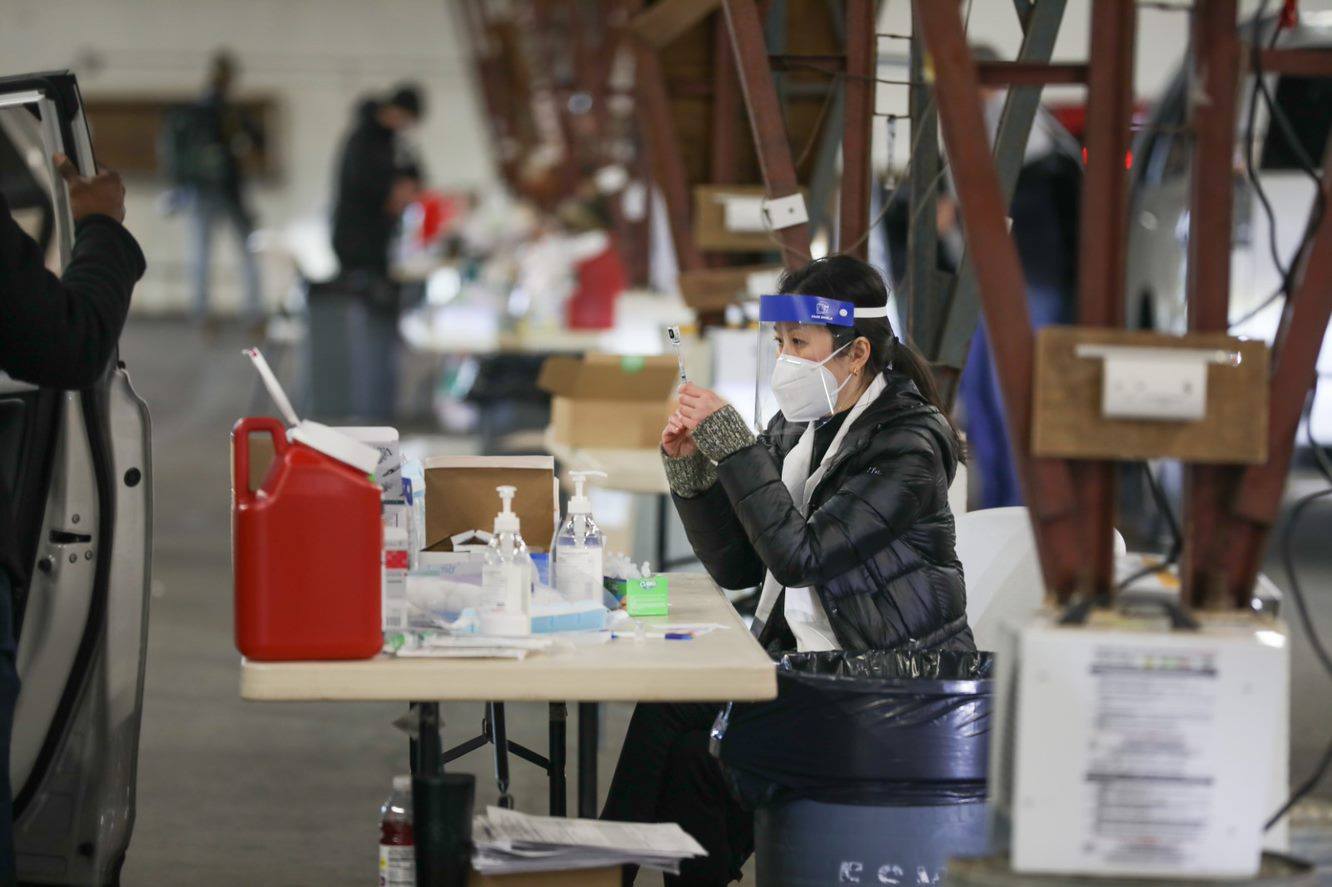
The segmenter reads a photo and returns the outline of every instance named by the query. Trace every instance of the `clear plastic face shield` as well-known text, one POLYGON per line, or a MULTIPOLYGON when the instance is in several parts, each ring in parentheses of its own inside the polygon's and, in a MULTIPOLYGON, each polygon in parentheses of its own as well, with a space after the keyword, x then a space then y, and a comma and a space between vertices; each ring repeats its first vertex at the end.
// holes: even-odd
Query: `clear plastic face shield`
POLYGON ((762 430, 779 410, 789 422, 800 424, 823 421, 835 413, 842 390, 853 381, 845 357, 854 340, 853 325, 857 317, 886 316, 886 308, 857 308, 850 302, 798 294, 765 295, 760 298, 755 397, 755 424, 762 430))

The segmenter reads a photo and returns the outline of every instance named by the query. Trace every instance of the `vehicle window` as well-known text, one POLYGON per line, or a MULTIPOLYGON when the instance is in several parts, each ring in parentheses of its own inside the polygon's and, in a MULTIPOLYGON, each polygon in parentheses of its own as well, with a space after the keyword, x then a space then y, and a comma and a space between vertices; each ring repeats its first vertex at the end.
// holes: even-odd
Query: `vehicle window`
POLYGON ((20 227, 38 242, 44 253, 50 253, 53 249, 55 215, 48 194, 31 163, 28 150, 38 144, 36 127, 27 111, 19 108, 0 109, 0 188, 10 208, 11 214, 20 227))
MULTIPOLYGON (((1322 161, 1332 119, 1332 78, 1281 77, 1274 93, 1275 102, 1289 122, 1305 155, 1316 168, 1322 161)), ((1261 168, 1267 170, 1295 170, 1301 167, 1298 150, 1289 141, 1282 129, 1274 122, 1269 122, 1261 154, 1261 168)))

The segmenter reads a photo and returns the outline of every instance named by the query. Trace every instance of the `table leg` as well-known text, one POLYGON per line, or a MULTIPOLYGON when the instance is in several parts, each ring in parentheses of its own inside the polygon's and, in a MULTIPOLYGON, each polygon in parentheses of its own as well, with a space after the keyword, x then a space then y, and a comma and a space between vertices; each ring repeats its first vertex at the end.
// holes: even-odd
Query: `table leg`
MULTIPOLYGON (((411 743, 411 767, 413 775, 418 779, 438 777, 442 770, 442 742, 440 734, 439 706, 437 702, 411 703, 418 716, 418 738, 411 743)), ((421 840, 417 858, 416 881, 418 887, 427 887, 435 878, 434 873, 439 861, 434 859, 429 840, 421 840)), ((434 833, 435 823, 425 820, 426 805, 418 805, 414 796, 415 833, 423 837, 434 833)))
POLYGON ((578 723, 578 817, 592 819, 597 818, 598 790, 597 781, 598 736, 599 724, 599 704, 595 702, 579 702, 578 707, 579 714, 578 723))
POLYGON ((498 803, 501 808, 513 809, 513 799, 509 793, 510 777, 509 772, 508 745, 505 716, 505 708, 503 703, 486 703, 488 730, 494 747, 496 780, 499 794, 498 803))
POLYGON ((415 744, 415 756, 413 773, 423 775, 435 775, 443 771, 439 708, 438 702, 413 703, 419 713, 419 736, 415 744))
POLYGON ((669 494, 657 494, 656 532, 656 557, 655 564, 657 571, 665 572, 668 559, 669 537, 669 521, 671 501, 669 494))
POLYGON ((566 763, 567 755, 566 745, 567 707, 563 702, 549 704, 549 767, 548 771, 549 783, 549 812, 551 816, 567 816, 566 763))

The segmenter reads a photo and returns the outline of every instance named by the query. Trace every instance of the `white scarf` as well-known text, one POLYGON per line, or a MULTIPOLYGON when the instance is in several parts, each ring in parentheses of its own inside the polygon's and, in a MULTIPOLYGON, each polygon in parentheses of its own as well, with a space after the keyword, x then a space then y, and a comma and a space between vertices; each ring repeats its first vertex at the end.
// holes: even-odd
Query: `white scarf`
MULTIPOLYGON (((782 480, 798 510, 807 518, 809 503, 851 426, 887 387, 883 375, 878 374, 846 417, 815 472, 810 473, 815 431, 814 422, 808 425, 795 446, 784 459, 781 472, 782 480)), ((784 614, 797 642, 798 652, 840 649, 817 594, 811 588, 785 588, 784 614)), ((767 621, 783 589, 769 570, 766 575, 756 614, 758 620, 767 621)))

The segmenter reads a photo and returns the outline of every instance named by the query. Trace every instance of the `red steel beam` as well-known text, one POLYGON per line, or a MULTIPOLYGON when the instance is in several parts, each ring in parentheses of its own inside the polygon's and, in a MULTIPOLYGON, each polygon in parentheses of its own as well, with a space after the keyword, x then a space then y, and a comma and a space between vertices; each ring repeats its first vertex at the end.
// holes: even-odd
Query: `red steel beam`
MULTIPOLYGON (((1127 172, 1123 159, 1130 149, 1135 31, 1135 4, 1114 0, 1094 0, 1091 12, 1091 40, 1088 79, 1086 146, 1087 162, 1082 189, 1079 259, 1079 323, 1095 327, 1123 327, 1128 229, 1127 172)), ((1115 465, 1113 460, 1080 462, 1074 466, 1095 590, 1104 596, 1114 594, 1114 528, 1116 512, 1115 465)))
MULTIPOLYGON (((1036 63, 1016 61, 988 61, 976 63, 979 82, 987 86, 1073 84, 1088 83, 1089 65, 1076 63, 1036 63)), ((1098 34, 1097 41, 1104 39, 1098 34)))
POLYGON ((1264 72, 1311 78, 1332 77, 1332 52, 1325 49, 1260 49, 1260 65, 1264 72))
MULTIPOLYGON (((848 62, 845 55, 808 55, 774 54, 768 57, 770 70, 784 72, 795 71, 817 71, 834 77, 847 70, 848 62)), ((860 39, 863 35, 852 35, 848 30, 848 39, 860 39)), ((873 26, 870 27, 869 36, 873 38, 873 26)), ((848 9, 848 21, 851 19, 848 9)))
MULTIPOLYGON (((862 260, 868 260, 868 230, 870 222, 871 158, 871 143, 875 106, 877 58, 876 17, 876 0, 847 0, 845 21, 846 67, 848 75, 844 82, 842 158, 843 162, 838 233, 838 251, 862 260)), ((825 125, 836 125, 831 120, 825 125)))
MULTIPOLYGON (((736 66, 767 194, 770 199, 796 195, 800 192, 780 101, 774 85, 758 9, 753 0, 724 0, 723 7, 736 62, 736 66)), ((781 245, 784 264, 792 270, 806 264, 810 253, 810 235, 808 223, 803 223, 774 231, 773 235, 781 245)))
POLYGON ((1024 493, 1032 515, 1033 527, 1047 588, 1061 601, 1089 587, 1085 540, 1077 521, 1077 505, 1069 466, 1063 461, 1033 458, 1030 448, 1034 339, 1026 297, 1025 280, 1013 240, 1007 230, 1007 212, 986 134, 975 70, 957 4, 935 0, 914 0, 916 19, 933 60, 938 111, 961 208, 967 244, 979 281, 986 325, 1004 397, 1011 442, 1024 493))
POLYGON ((742 98, 728 31, 724 15, 718 13, 715 18, 714 39, 714 89, 712 101, 712 123, 709 177, 713 184, 736 184, 740 175, 739 126, 742 98))
POLYGON ((690 215, 690 196, 687 173, 672 115, 663 72, 655 50, 649 45, 634 38, 636 46, 636 82, 639 100, 635 103, 645 143, 650 142, 656 179, 662 191, 678 263, 681 270, 697 270, 704 267, 704 261, 694 241, 690 215))
MULTIPOLYGON (((1199 0, 1193 16, 1193 78, 1202 96, 1192 101, 1191 122, 1194 135, 1187 270, 1188 322, 1190 331, 1225 332, 1228 328, 1236 105, 1240 59, 1240 48, 1236 22, 1237 0, 1199 0)), ((1192 607, 1227 608, 1234 605, 1226 596, 1222 565, 1211 557, 1212 542, 1223 530, 1223 521, 1235 471, 1229 467, 1192 465, 1186 467, 1183 559, 1180 566, 1184 602, 1192 607)))
MULTIPOLYGON (((1235 607, 1249 606, 1267 537, 1278 515, 1304 403, 1317 371, 1317 361, 1332 312, 1332 220, 1324 214, 1299 272, 1298 282, 1287 304, 1273 345, 1268 432, 1268 462, 1244 468, 1239 476, 1228 531, 1213 538, 1212 557, 1224 565, 1225 591, 1235 607)), ((1332 149, 1324 156, 1323 205, 1332 206, 1332 149)))

